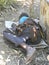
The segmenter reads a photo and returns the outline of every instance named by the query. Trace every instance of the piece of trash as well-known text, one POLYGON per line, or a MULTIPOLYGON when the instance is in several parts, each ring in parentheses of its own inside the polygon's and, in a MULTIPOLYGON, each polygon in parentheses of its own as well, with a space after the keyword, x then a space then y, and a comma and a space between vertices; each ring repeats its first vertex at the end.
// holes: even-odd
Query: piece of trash
POLYGON ((11 28, 11 26, 13 23, 16 24, 17 27, 19 24, 19 22, 7 21, 5 21, 5 27, 7 28, 11 28))

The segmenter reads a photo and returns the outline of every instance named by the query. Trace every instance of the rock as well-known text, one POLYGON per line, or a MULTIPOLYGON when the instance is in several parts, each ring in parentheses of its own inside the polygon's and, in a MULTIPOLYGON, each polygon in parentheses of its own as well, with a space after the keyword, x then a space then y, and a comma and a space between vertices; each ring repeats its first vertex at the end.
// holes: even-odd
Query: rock
POLYGON ((49 62, 49 56, 48 54, 47 59, 49 62))
POLYGON ((0 22, 4 22, 4 18, 0 17, 0 22))

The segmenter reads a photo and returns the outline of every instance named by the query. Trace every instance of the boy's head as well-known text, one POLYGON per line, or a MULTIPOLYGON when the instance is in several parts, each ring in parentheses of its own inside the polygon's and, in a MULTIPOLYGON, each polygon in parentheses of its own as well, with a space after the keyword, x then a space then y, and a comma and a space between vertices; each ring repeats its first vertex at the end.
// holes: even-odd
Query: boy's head
POLYGON ((22 13, 21 15, 20 13, 19 19, 19 23, 22 24, 29 18, 28 14, 24 13, 22 13))

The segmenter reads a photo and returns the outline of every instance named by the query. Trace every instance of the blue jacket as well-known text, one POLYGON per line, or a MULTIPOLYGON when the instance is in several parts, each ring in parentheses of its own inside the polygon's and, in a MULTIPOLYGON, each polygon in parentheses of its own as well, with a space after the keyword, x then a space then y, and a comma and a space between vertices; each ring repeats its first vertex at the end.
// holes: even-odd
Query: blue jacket
POLYGON ((19 23, 19 24, 23 24, 28 18, 29 17, 24 16, 20 18, 19 23))

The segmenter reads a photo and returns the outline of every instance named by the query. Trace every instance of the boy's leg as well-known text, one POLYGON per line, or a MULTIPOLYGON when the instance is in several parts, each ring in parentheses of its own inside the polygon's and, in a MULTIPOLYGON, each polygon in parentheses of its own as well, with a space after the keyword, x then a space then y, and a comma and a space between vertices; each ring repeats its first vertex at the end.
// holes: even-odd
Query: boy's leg
POLYGON ((3 34, 5 38, 13 43, 17 46, 23 44, 23 39, 20 38, 15 35, 12 34, 5 31, 4 30, 3 34))
POLYGON ((24 43, 22 39, 21 39, 15 35, 11 34, 12 33, 3 32, 3 34, 7 40, 11 41, 12 42, 17 46, 19 45, 27 51, 27 52, 26 62, 30 61, 29 62, 34 58, 34 53, 35 55, 36 50, 37 49, 33 48, 25 43, 24 43))
POLYGON ((28 64, 33 60, 35 59, 36 55, 36 51, 35 47, 32 47, 24 43, 20 46, 22 47, 27 51, 26 60, 26 64, 28 64))

